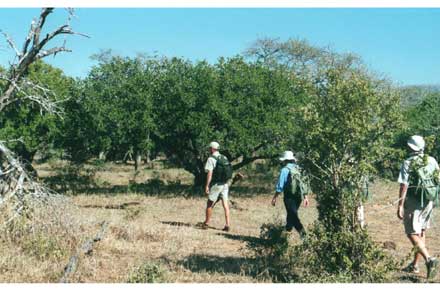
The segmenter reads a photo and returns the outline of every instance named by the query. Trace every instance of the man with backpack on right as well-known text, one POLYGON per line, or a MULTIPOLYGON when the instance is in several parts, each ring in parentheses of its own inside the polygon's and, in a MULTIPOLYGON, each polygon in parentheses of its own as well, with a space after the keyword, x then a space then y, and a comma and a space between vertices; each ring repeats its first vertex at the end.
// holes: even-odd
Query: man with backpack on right
POLYGON ((302 202, 306 208, 310 204, 307 196, 309 193, 309 188, 303 177, 301 169, 296 163, 297 160, 292 151, 285 151, 280 159, 283 164, 276 187, 276 191, 271 203, 274 207, 276 205, 277 197, 283 192, 283 199, 287 214, 286 223, 286 231, 291 232, 294 227, 302 238, 305 236, 305 231, 298 215, 298 210, 302 202))
POLYGON ((423 137, 414 135, 406 142, 411 152, 410 157, 402 164, 398 180, 400 184, 399 201, 397 211, 397 215, 399 219, 403 220, 405 231, 409 239, 416 250, 413 261, 403 270, 407 272, 415 273, 419 273, 418 261, 423 257, 426 263, 428 280, 436 276, 438 268, 439 261, 428 253, 425 241, 426 231, 429 227, 430 220, 434 206, 438 200, 438 192, 439 166, 436 160, 424 153, 425 143, 423 137))

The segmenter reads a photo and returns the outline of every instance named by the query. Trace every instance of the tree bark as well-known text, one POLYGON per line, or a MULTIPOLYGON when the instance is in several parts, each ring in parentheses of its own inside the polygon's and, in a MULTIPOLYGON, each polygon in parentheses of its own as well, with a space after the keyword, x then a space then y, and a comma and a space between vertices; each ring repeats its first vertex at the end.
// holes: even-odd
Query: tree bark
POLYGON ((103 151, 102 150, 99 154, 99 160, 104 161, 106 160, 106 153, 103 151))
POLYGON ((135 155, 135 171, 138 171, 140 164, 141 166, 142 159, 142 155, 138 152, 136 152, 135 155))

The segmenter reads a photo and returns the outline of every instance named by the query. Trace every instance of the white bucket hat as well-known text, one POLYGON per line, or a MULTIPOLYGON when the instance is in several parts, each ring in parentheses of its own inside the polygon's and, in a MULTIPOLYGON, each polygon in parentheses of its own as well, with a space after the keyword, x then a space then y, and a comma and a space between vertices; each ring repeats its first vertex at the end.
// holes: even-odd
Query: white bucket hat
POLYGON ((218 150, 220 146, 218 142, 213 141, 213 142, 210 143, 209 146, 211 148, 218 150))
POLYGON ((282 157, 278 159, 281 161, 290 160, 298 161, 297 160, 292 151, 284 151, 282 157))
POLYGON ((422 136, 421 136, 416 135, 412 136, 408 139, 407 144, 412 150, 416 152, 424 150, 425 146, 425 142, 422 136))

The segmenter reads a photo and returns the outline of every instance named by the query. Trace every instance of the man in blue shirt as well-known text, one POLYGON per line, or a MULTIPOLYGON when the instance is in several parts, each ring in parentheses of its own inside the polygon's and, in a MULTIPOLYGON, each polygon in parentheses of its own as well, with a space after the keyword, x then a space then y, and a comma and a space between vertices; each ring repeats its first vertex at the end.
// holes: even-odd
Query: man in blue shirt
POLYGON ((302 196, 299 189, 298 189, 293 192, 292 187, 292 181, 291 172, 300 172, 300 167, 296 163, 296 159, 292 151, 285 151, 280 159, 282 161, 284 166, 281 170, 278 181, 275 194, 272 200, 272 205, 275 206, 276 204, 277 198, 283 191, 284 195, 284 203, 286 210, 287 214, 286 223, 286 231, 292 231, 293 228, 295 228, 301 236, 305 233, 304 228, 298 216, 298 210, 301 204, 303 198, 304 198, 303 203, 305 208, 309 205, 309 201, 307 195, 302 196))

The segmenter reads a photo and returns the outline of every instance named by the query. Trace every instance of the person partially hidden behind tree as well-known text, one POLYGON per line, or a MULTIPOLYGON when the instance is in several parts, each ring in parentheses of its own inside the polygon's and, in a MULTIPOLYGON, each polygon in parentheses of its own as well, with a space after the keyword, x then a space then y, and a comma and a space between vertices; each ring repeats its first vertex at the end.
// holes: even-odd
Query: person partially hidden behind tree
POLYGON ((305 231, 298 215, 298 210, 302 202, 306 208, 309 204, 308 196, 309 192, 309 188, 303 179, 301 168, 296 163, 296 159, 292 151, 285 151, 280 159, 279 159, 283 164, 276 187, 276 191, 271 203, 274 207, 276 204, 277 198, 283 191, 284 195, 284 204, 287 212, 286 225, 286 231, 291 232, 294 227, 297 230, 301 237, 304 237, 305 231))
POLYGON ((227 158, 218 151, 220 146, 218 142, 212 141, 209 146, 211 155, 208 159, 205 166, 205 171, 207 174, 205 193, 208 197, 205 220, 202 225, 203 228, 208 228, 214 205, 220 198, 224 209, 226 223, 222 231, 230 231, 230 214, 228 202, 229 182, 232 177, 232 167, 227 158))
POLYGON ((414 273, 419 273, 418 262, 422 256, 426 262, 428 280, 435 277, 438 267, 438 260, 430 256, 426 247, 425 236, 429 225, 434 203, 438 200, 437 192, 437 186, 439 175, 439 166, 436 160, 424 153, 425 143, 423 137, 415 135, 409 138, 407 144, 411 151, 411 156, 403 162, 398 179, 400 184, 399 201, 397 211, 397 215, 399 219, 403 220, 405 231, 416 252, 413 260, 403 271, 414 273))

